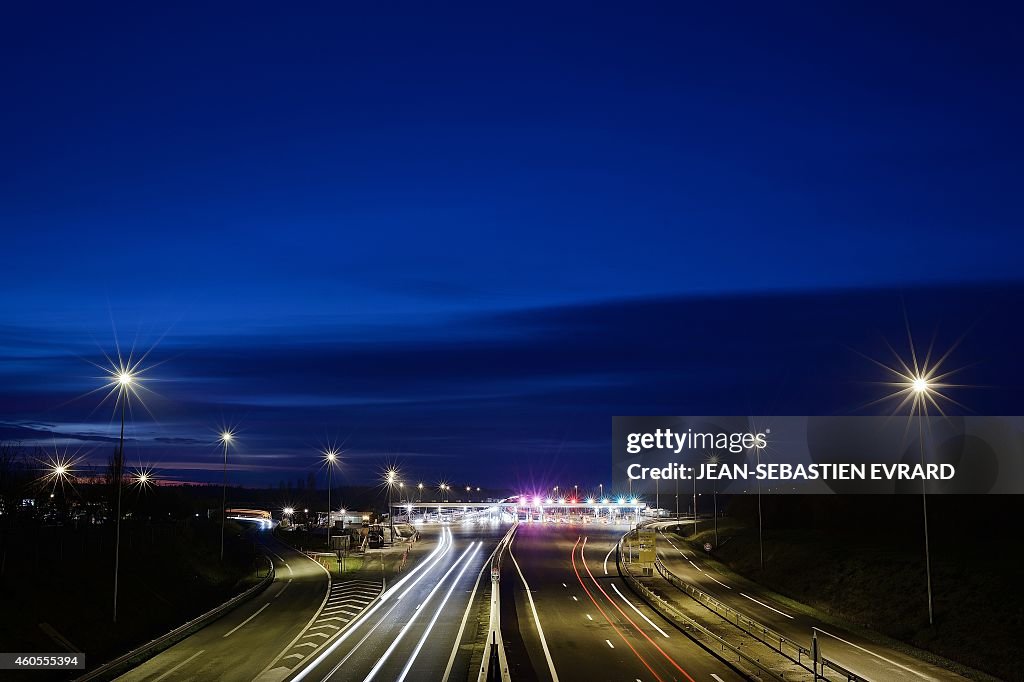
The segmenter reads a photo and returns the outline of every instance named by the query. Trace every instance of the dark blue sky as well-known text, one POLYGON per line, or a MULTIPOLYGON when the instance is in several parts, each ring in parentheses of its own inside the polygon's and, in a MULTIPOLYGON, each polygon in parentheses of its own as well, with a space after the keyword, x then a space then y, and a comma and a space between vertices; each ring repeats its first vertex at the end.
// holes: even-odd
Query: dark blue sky
MULTIPOLYGON (((301 475, 312 466, 308 452, 327 439, 346 440, 352 478, 368 477, 383 457, 401 460, 415 477, 505 481, 514 477, 590 476, 607 462, 611 414, 847 411, 865 400, 848 382, 881 378, 848 347, 881 356, 881 337, 902 343, 902 295, 920 337, 937 330, 946 345, 970 330, 955 359, 983 363, 970 382, 1019 387, 1006 362, 1020 330, 1022 183, 1021 15, 1010 8, 754 5, 729 9, 673 4, 549 6, 285 5, 36 7, 23 4, 0 14, 3 98, 0 110, 0 220, 4 260, 0 305, 1 438, 27 441, 75 432, 106 455, 110 413, 86 400, 65 404, 95 385, 89 359, 120 342, 156 348, 154 421, 138 416, 130 458, 163 465, 169 476, 198 480, 217 460, 206 441, 219 421, 238 421, 244 432, 239 479, 254 483, 301 475)), ((982 411, 1020 411, 1015 392, 990 387, 967 401, 982 411)))

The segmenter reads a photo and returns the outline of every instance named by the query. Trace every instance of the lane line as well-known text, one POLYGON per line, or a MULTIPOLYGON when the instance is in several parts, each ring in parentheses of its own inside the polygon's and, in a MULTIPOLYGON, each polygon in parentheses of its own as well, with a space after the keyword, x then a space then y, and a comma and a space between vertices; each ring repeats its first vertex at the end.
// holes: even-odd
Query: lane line
POLYGON ((615 547, 614 543, 612 547, 606 555, 603 566, 604 574, 607 575, 609 574, 608 566, 608 562, 610 557, 616 546, 615 547))
MULTIPOLYGON (((488 565, 492 560, 502 543, 500 540, 498 544, 484 563, 481 568, 476 579, 457 635, 443 676, 441 682, 447 682, 452 671, 459 647, 471 609, 475 599, 476 593, 482 577, 488 565)), ((506 539, 515 529, 514 525, 506 535, 506 539)))
POLYGON ((179 663, 153 680, 153 682, 159 682, 176 671, 202 654, 206 650, 200 650, 183 661, 179 663))
POLYGON ((241 623, 221 637, 226 638, 235 632, 240 629, 247 624, 256 617, 271 604, 268 602, 241 623))
POLYGON ((432 630, 437 620, 459 582, 462 578, 466 570, 475 559, 483 542, 478 542, 476 548, 469 557, 451 584, 447 592, 435 611, 432 618, 425 628, 424 632, 403 669, 397 681, 402 682, 404 681, 427 639, 432 634, 432 630))
POLYGON ((392 640, 388 647, 364 679, 363 682, 369 682, 373 680, 413 625, 420 612, 421 607, 429 603, 435 594, 452 573, 464 562, 473 547, 473 543, 465 549, 463 553, 452 564, 430 591, 424 601, 417 607, 396 636, 392 640))
POLYGON ((612 628, 626 644, 645 667, 648 669, 658 682, 664 682, 651 666, 626 638, 622 631, 618 628, 597 601, 593 595, 586 586, 576 566, 575 560, 576 550, 581 540, 578 538, 572 549, 571 558, 571 562, 573 570, 580 584, 599 612, 605 619, 612 628))
POLYGON ((711 674, 712 678, 713 678, 718 682, 724 682, 724 681, 719 675, 712 673, 711 674))
MULTIPOLYGON (((426 559, 393 585, 390 589, 382 594, 380 600, 353 623, 313 661, 304 668, 293 678, 291 682, 298 682, 304 678, 342 643, 347 640, 357 628, 385 604, 386 598, 407 581, 411 580, 423 567, 427 565, 426 561, 443 549, 447 538, 446 534, 442 531, 442 540, 426 559)), ((357 650, 358 645, 324 678, 328 678, 357 650)), ((422 573, 412 584, 418 583, 427 573, 422 573)), ((384 619, 397 607, 397 603, 385 614, 384 619)), ((384 620, 382 619, 372 628, 370 633, 384 620)), ((359 642, 365 641, 365 637, 359 642)))
POLYGON ((781 611, 744 593, 740 592, 739 594, 744 597, 751 601, 756 603, 768 609, 786 617, 790 619, 794 617, 781 611))
POLYGON ((543 651, 553 682, 560 682, 548 646, 530 588, 513 553, 510 541, 508 548, 510 557, 522 582, 526 589, 526 593, 532 612, 533 617, 541 642, 543 651))
POLYGON ((644 631, 629 617, 607 593, 593 575, 585 559, 584 552, 587 542, 587 538, 584 538, 580 551, 581 560, 589 576, 597 588, 605 597, 637 632, 641 634, 646 640, 654 646, 663 657, 685 677, 691 682, 695 682, 691 675, 684 669, 670 656, 644 631))
POLYGON ((823 630, 819 628, 814 628, 819 632, 842 642, 857 649, 904 670, 925 679, 935 679, 931 677, 883 656, 835 635, 823 630))
POLYGON ((732 588, 713 577, 710 573, 705 572, 705 575, 712 580, 723 587, 724 587, 731 590, 732 588))
POLYGON ((606 642, 610 648, 614 649, 615 648, 611 641, 608 639, 606 639, 606 642))
POLYGON ((650 625, 666 638, 670 638, 668 634, 666 633, 652 621, 621 593, 617 586, 613 582, 612 586, 615 591, 623 601, 627 604, 650 625))

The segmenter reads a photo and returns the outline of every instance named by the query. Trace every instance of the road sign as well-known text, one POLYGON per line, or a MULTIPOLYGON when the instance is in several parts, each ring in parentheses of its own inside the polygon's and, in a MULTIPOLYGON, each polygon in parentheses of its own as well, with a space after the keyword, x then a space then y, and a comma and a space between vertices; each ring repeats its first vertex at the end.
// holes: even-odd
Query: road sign
POLYGON ((712 544, 708 542, 704 543, 704 548, 706 552, 710 552, 712 549, 712 544))

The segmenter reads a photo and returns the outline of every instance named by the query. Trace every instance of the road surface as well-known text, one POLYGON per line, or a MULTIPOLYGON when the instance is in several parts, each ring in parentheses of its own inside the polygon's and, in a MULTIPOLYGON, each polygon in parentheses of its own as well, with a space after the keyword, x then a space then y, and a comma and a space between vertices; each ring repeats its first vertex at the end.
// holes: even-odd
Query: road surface
POLYGON ((344 632, 308 662, 304 662, 288 680, 324 682, 328 680, 393 682, 402 680, 463 681, 468 679, 481 616, 486 620, 486 606, 481 599, 483 591, 475 586, 489 579, 488 558, 509 527, 484 520, 452 524, 429 524, 422 529, 425 536, 435 535, 439 540, 433 551, 423 558, 344 632))
MULTIPOLYGON (((866 679, 875 680, 907 680, 919 682, 954 680, 965 680, 961 676, 885 646, 870 641, 856 634, 824 622, 775 600, 769 591, 753 582, 734 575, 724 576, 701 553, 692 551, 683 543, 667 534, 659 533, 657 553, 667 569, 687 582, 746 616, 809 648, 812 628, 819 628, 819 643, 823 655, 866 679)), ((674 521, 668 524, 658 522, 656 526, 675 525, 674 521)))
POLYGON ((260 533, 259 540, 266 546, 275 566, 275 581, 261 593, 192 635, 118 678, 125 682, 173 682, 177 680, 213 680, 249 682, 256 678, 273 659, 283 652, 294 637, 317 613, 328 597, 331 578, 322 566, 276 540, 268 533, 260 533))
POLYGON ((744 679, 739 674, 669 624, 640 600, 617 575, 613 547, 629 526, 591 523, 520 523, 510 554, 503 563, 501 583, 502 631, 508 653, 511 676, 515 680, 559 680, 566 681, 621 680, 645 682, 669 682, 675 680, 699 682, 720 682, 744 679))

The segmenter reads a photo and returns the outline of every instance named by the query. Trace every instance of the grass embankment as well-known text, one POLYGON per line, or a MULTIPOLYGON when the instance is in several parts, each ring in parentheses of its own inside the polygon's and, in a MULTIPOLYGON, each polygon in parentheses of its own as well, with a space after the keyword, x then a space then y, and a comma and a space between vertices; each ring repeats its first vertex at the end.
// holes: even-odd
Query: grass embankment
POLYGON ((257 574, 266 575, 267 563, 256 563, 252 541, 244 536, 242 527, 229 524, 225 562, 220 561, 220 526, 216 523, 137 525, 122 524, 117 622, 112 622, 114 536, 111 528, 37 528, 11 538, 0 593, 5 618, 0 621, 0 639, 7 651, 48 652, 67 650, 51 637, 54 631, 85 655, 90 669, 199 615, 257 582, 257 574))
MULTIPOLYGON (((867 526, 856 532, 831 530, 767 529, 764 540, 766 570, 760 570, 757 528, 724 519, 719 524, 720 545, 713 556, 730 569, 782 595, 830 616, 834 620, 869 632, 875 632, 1003 679, 1024 680, 1024 651, 1020 638, 1024 631, 1019 564, 997 548, 974 546, 969 536, 933 541, 932 566, 935 626, 928 625, 923 537, 914 543, 913 536, 892 538, 885 525, 867 526)), ((689 525, 684 523, 680 537, 702 554, 704 542, 715 543, 712 522, 704 522, 695 538, 689 525)), ((1012 555, 1020 551, 1013 540, 1012 555)))

